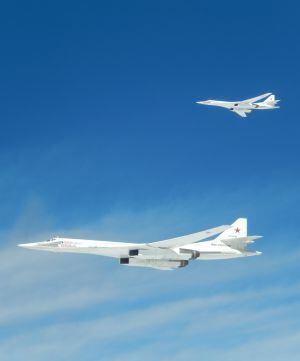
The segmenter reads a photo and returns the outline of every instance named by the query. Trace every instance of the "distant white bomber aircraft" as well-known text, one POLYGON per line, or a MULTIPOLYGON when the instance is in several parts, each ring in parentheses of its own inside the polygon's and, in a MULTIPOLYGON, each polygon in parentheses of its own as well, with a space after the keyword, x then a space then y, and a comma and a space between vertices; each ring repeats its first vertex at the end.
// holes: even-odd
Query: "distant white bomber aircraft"
POLYGON ((231 102, 225 101, 213 100, 199 101, 196 103, 207 105, 221 107, 228 109, 242 117, 246 117, 248 112, 249 113, 256 109, 261 110, 266 110, 278 108, 280 107, 275 105, 279 102, 272 93, 267 93, 256 97, 240 101, 235 101, 231 102), (263 102, 257 102, 263 99, 266 98, 263 102))
POLYGON ((262 252, 249 251, 245 248, 251 243, 262 236, 247 236, 247 219, 241 218, 234 222, 231 226, 225 225, 192 234, 170 239, 148 243, 129 243, 61 238, 56 237, 47 241, 23 244, 19 244, 20 247, 37 250, 42 250, 56 252, 69 252, 91 254, 119 258, 120 265, 147 267, 165 270, 180 268, 188 265, 190 260, 205 260, 224 259, 260 255, 262 252), (214 239, 202 242, 198 242, 208 238, 214 239), (220 234, 217 238, 213 237, 220 234))

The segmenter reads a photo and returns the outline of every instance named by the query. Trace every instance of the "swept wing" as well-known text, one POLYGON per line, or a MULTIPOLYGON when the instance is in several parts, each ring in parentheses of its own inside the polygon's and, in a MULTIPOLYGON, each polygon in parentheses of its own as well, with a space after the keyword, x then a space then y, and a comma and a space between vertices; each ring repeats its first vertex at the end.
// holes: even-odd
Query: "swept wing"
POLYGON ((147 245, 152 247, 167 248, 174 248, 186 245, 187 244, 195 243, 202 240, 216 235, 232 227, 228 225, 223 225, 218 227, 213 228, 203 231, 179 237, 169 239, 155 242, 149 243, 147 245))
POLYGON ((253 103, 263 99, 273 94, 271 93, 266 93, 261 95, 260 95, 256 97, 252 98, 237 102, 237 103, 241 104, 248 103, 253 103))

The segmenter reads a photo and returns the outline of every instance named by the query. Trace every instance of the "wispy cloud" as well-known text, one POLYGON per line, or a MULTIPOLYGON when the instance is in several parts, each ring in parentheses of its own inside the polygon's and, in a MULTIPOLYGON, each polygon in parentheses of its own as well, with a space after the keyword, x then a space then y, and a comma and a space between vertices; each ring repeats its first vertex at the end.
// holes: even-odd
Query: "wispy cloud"
MULTIPOLYGON (((156 352, 151 351, 149 359, 155 356, 160 360, 164 360, 167 355, 166 350, 173 350, 174 359, 183 360, 184 355, 193 357, 200 352, 206 355, 224 352, 230 354, 229 349, 240 353, 238 344, 255 343, 258 337, 267 342, 272 331, 272 337, 276 337, 297 328, 297 322, 293 316, 298 309, 298 304, 294 302, 287 305, 274 305, 274 300, 280 301, 292 297, 299 297, 300 291, 298 286, 277 288, 271 287, 262 292, 242 290, 233 292, 225 292, 220 290, 213 296, 207 296, 196 293, 194 297, 187 297, 183 294, 181 298, 176 301, 171 300, 167 301, 161 300, 153 305, 146 304, 113 312, 113 308, 106 306, 108 313, 99 316, 94 306, 92 310, 95 314, 85 313, 88 319, 80 318, 75 321, 66 319, 63 321, 56 319, 38 327, 33 327, 24 334, 13 336, 2 342, 0 349, 0 356, 9 352, 13 361, 21 352, 29 356, 31 360, 37 360, 41 357, 55 357, 60 360, 72 358, 91 347, 101 350, 102 354, 112 353, 112 359, 134 360, 140 357, 147 359, 147 351, 143 345, 142 349, 124 351, 121 345, 127 345, 134 338, 136 346, 146 338, 146 344, 154 344, 156 352), (215 340, 217 344, 230 329, 233 338, 225 337, 229 342, 215 346, 211 339, 215 340), (117 342, 119 346, 113 353, 108 346, 117 342), (274 328, 280 321, 281 329, 274 332, 274 328), (272 299, 272 308, 265 302, 272 299), (180 350, 185 344, 185 352, 180 350)), ((160 287, 164 286, 158 281, 160 287)), ((118 278, 113 281, 118 283, 118 278)))
MULTIPOLYGON (((277 340, 280 332, 288 350, 289 335, 297 333, 298 327, 294 316, 299 310, 298 304, 300 289, 295 275, 300 259, 300 250, 282 247, 262 257, 222 262, 195 262, 187 268, 173 272, 167 272, 121 267, 115 260, 84 255, 56 254, 24 250, 16 247, 22 236, 22 241, 44 239, 53 232, 51 219, 47 219, 41 207, 34 201, 20 217, 13 228, 2 233, 7 241, 0 254, 0 359, 13 361, 20 360, 25 353, 31 360, 61 360, 78 359, 95 360, 95 354, 101 354, 102 359, 119 360, 166 360, 170 358, 177 360, 191 359, 200 354, 208 360, 218 359, 223 354, 225 360, 234 360, 242 355, 243 347, 265 349, 265 358, 270 358, 272 340, 277 340), (40 220, 37 232, 27 227, 32 221, 32 213, 40 220), (280 331, 276 325, 280 323, 280 331)), ((213 211, 207 212, 205 220, 197 227, 199 208, 207 209, 208 200, 200 206, 192 202, 187 207, 186 215, 182 217, 182 201, 137 211, 120 209, 82 227, 58 230, 60 234, 98 239, 126 240, 141 241, 158 239, 200 229, 204 223, 215 221, 213 211)), ((284 234, 296 245, 297 234, 282 232, 277 240, 284 234)), ((267 249, 272 250, 273 239, 267 241, 267 249)), ((297 339, 292 337, 290 345, 292 350, 297 339)), ((262 240, 257 247, 266 247, 262 240)))

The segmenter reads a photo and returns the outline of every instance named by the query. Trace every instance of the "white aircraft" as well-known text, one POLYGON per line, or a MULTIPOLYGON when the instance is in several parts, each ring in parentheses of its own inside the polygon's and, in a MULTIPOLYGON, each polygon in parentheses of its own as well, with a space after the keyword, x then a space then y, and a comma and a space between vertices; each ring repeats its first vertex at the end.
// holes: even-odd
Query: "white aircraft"
POLYGON ((56 252, 69 252, 91 254, 119 258, 120 265, 147 267, 165 270, 180 268, 188 265, 190 260, 203 260, 224 259, 260 255, 262 252, 249 251, 245 248, 251 243, 262 236, 247 236, 247 219, 241 217, 231 225, 224 225, 196 233, 175 238, 149 243, 133 243, 113 242, 89 240, 61 238, 56 237, 49 240, 35 243, 20 244, 17 246, 35 250, 42 250, 56 252), (217 234, 221 235, 208 241, 200 242, 199 241, 216 236, 217 234))
POLYGON ((256 97, 240 101, 233 101, 233 102, 213 100, 199 101, 196 103, 201 104, 208 105, 226 108, 242 117, 247 117, 247 113, 249 113, 256 109, 261 110, 266 110, 278 108, 280 107, 275 105, 279 102, 272 93, 267 93, 256 97), (266 98, 263 102, 257 102, 263 99, 266 98))

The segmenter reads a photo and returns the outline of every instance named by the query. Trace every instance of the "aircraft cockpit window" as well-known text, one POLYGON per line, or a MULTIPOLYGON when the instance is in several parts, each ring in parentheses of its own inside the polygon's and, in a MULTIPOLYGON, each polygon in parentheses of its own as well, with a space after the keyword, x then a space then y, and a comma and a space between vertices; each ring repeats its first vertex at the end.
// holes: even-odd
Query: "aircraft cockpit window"
POLYGON ((51 242, 56 241, 56 238, 54 237, 51 238, 47 240, 47 242, 51 242))

